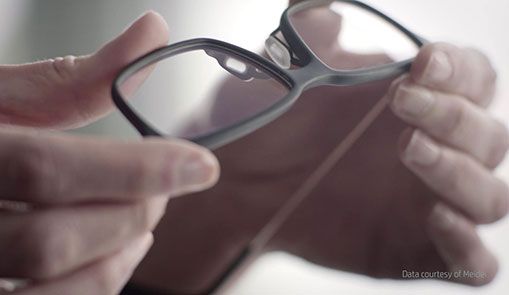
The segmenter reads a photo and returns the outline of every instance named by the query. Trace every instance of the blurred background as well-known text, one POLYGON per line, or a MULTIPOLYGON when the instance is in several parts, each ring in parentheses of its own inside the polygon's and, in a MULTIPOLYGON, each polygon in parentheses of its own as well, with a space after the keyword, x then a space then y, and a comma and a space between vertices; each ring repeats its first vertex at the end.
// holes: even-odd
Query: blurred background
MULTIPOLYGON (((70 54, 76 55, 89 53, 120 32, 133 20, 149 8, 161 13, 170 25, 171 43, 195 37, 210 37, 224 40, 253 51, 260 51, 265 39, 278 25, 280 15, 287 4, 287 0, 197 0, 193 1, 177 0, 96 0, 80 1, 58 0, 0 0, 0 64, 20 63, 70 54)), ((375 280, 356 275, 321 268, 283 253, 272 253, 261 258, 251 267, 230 294, 374 294, 408 294, 410 289, 412 294, 505 294, 509 288, 509 221, 507 218, 497 224, 483 227, 481 233, 488 245, 497 255, 501 262, 500 274, 490 286, 473 288, 433 281, 407 281, 375 280)), ((416 1, 395 0, 367 1, 430 40, 453 42, 457 44, 479 48, 489 55, 499 72, 499 92, 491 110, 498 117, 509 125, 509 40, 507 36, 509 0, 474 1, 452 0, 438 0, 416 1)), ((138 135, 117 112, 106 118, 76 132, 81 133, 124 138, 134 138, 138 135)), ((509 181, 509 164, 507 160, 497 173, 509 181)))

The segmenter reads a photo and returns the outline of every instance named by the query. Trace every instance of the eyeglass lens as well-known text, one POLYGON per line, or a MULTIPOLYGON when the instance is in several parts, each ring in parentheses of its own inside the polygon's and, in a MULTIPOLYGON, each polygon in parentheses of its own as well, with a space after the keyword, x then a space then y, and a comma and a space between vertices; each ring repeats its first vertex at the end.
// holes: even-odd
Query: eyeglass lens
POLYGON ((411 39, 395 26, 376 14, 362 7, 343 2, 334 1, 332 3, 319 5, 302 10, 290 15, 290 22, 300 36, 319 59, 333 69, 342 70, 352 70, 364 68, 371 68, 382 65, 407 60, 415 57, 419 48, 411 39), (358 62, 361 56, 362 62, 358 62))

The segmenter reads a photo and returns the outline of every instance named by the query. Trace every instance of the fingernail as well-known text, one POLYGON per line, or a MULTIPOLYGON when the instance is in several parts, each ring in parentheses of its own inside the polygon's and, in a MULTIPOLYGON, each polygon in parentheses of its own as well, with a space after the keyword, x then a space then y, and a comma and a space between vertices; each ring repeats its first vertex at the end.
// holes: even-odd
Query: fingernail
POLYGON ((424 166, 429 166, 437 162, 440 155, 440 148, 428 138, 419 131, 415 130, 405 150, 405 154, 404 155, 407 162, 413 163, 424 166))
POLYGON ((199 153, 201 154, 196 154, 190 157, 181 163, 177 173, 180 174, 176 177, 179 179, 179 191, 183 191, 187 192, 198 191, 208 188, 216 182, 218 177, 218 163, 216 158, 211 153, 199 153))
POLYGON ((441 51, 436 51, 432 53, 429 62, 424 73, 424 78, 425 82, 430 84, 443 82, 448 80, 452 75, 453 71, 449 56, 445 52, 441 51))
POLYGON ((443 204, 437 203, 439 204, 436 204, 430 215, 430 222, 434 225, 439 229, 446 230, 453 228, 456 222, 456 217, 454 213, 443 204))
POLYGON ((431 107, 435 101, 434 97, 430 91, 422 87, 404 85, 403 83, 396 91, 394 99, 392 103, 393 108, 396 113, 403 116, 410 117, 418 117, 426 113, 431 107))

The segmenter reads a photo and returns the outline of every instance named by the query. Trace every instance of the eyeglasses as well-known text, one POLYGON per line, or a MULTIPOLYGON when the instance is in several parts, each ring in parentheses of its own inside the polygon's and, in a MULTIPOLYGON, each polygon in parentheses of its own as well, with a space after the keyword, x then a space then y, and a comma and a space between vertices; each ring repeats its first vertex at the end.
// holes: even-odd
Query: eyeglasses
MULTIPOLYGON (((421 47, 426 41, 376 9, 361 2, 353 0, 306 0, 289 7, 282 15, 280 25, 265 42, 265 55, 260 55, 225 42, 209 39, 194 39, 170 45, 154 51, 138 59, 125 68, 114 81, 112 88, 112 97, 119 110, 143 136, 160 136, 170 138, 184 138, 206 147, 214 149, 236 140, 268 124, 289 110, 305 90, 321 86, 353 86, 393 78, 406 72, 421 47), (137 92, 132 91, 132 85, 142 83, 137 92), (145 74, 150 67, 153 71, 147 78, 145 74)), ((263 247, 305 196, 302 194, 288 200, 245 249, 218 278, 206 293, 212 293, 254 252, 263 247)), ((327 167, 320 167, 317 176, 327 172, 327 167)), ((309 185, 302 190, 308 192, 313 188, 309 185)))
POLYGON ((126 67, 114 82, 111 93, 115 103, 122 113, 142 135, 184 138, 209 148, 217 148, 252 132, 276 119, 293 105, 304 90, 324 85, 351 86, 394 77, 406 71, 424 41, 387 16, 372 7, 357 1, 307 0, 292 6, 283 13, 280 26, 266 41, 266 53, 272 60, 225 42, 208 39, 193 39, 168 46, 147 54, 126 67), (155 65, 155 70, 135 94, 129 90, 129 85, 143 78, 143 70, 155 65), (349 63, 354 55, 372 56, 362 65, 349 63))

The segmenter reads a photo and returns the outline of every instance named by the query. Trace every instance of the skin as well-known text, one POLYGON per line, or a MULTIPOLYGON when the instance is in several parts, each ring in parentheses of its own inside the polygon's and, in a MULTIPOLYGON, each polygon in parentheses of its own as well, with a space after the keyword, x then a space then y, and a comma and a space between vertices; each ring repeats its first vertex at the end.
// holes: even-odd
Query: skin
MULTIPOLYGON (((95 138, 80 138, 49 130, 65 129, 83 125, 98 119, 113 109, 109 90, 113 79, 120 69, 136 58, 168 42, 168 27, 157 13, 149 12, 141 17, 117 38, 95 53, 87 56, 59 58, 25 65, 0 65, 0 167, 0 253, 0 277, 30 280, 28 287, 19 289, 11 294, 118 294, 153 242, 152 231, 163 214, 169 198, 208 188, 218 179, 218 168, 216 157, 204 149, 183 141, 166 141, 151 139, 141 142, 125 142, 95 138)), ((148 73, 146 72, 126 86, 125 91, 133 91, 148 73)), ((0 286, 7 286, 8 282, 0 281, 0 286)))
MULTIPOLYGON (((498 221, 509 211, 509 188, 493 172, 503 159, 509 147, 509 137, 505 126, 493 118, 486 109, 493 98, 496 86, 496 73, 485 55, 475 50, 443 43, 425 45, 417 56, 410 73, 392 81, 383 81, 360 87, 325 87, 308 91, 290 111, 275 122, 215 152, 222 166, 222 177, 217 186, 206 192, 170 202, 167 214, 156 231, 157 242, 135 274, 133 281, 140 285, 180 294, 204 292, 229 265, 281 205, 302 183, 324 158, 359 121, 376 101, 386 99, 390 106, 351 150, 291 216, 267 247, 265 251, 285 251, 324 266, 380 278, 401 279, 402 270, 417 271, 445 271, 466 270, 485 273, 482 277, 454 279, 458 283, 477 286, 489 283, 498 272, 498 262, 478 235, 477 226, 498 221)), ((314 50, 337 57, 337 62, 345 62, 345 52, 317 38, 314 50)), ((362 63, 372 57, 347 55, 350 62, 362 63)), ((218 97, 220 103, 227 98, 229 87, 227 82, 218 97)), ((310 21, 317 23, 335 20, 323 16, 310 21)), ((316 39, 315 30, 300 32, 316 39)), ((325 30, 319 36, 334 34, 325 30)))
MULTIPOLYGON (((390 85, 387 81, 356 89, 323 88, 308 92, 292 110, 276 122, 216 152, 223 166, 221 183, 209 192, 169 201, 168 213, 155 233, 157 241, 133 280, 140 284, 178 292, 199 291, 207 287, 345 134, 354 127, 368 108, 384 94, 391 106, 345 158, 291 217, 266 249, 287 251, 323 265, 377 277, 399 277, 402 267, 412 270, 448 270, 463 269, 486 272, 486 278, 460 281, 467 284, 478 285, 489 283, 497 272, 497 261, 477 236, 476 225, 494 222, 506 215, 508 206, 508 187, 491 172, 503 159, 509 145, 507 131, 484 110, 493 96, 496 76, 486 57, 479 52, 446 44, 431 44, 422 49, 410 73, 390 85), (423 89, 431 92, 434 101, 411 116, 403 107, 422 96, 423 89), (451 64, 451 71, 433 69, 430 65, 444 60, 442 53, 451 64)), ((218 163, 209 152, 185 142, 150 139, 140 144, 90 138, 80 138, 44 131, 79 126, 95 120, 111 109, 109 86, 117 71, 134 58, 166 43, 167 27, 159 16, 149 12, 118 38, 93 55, 77 58, 58 59, 27 65, 0 67, 0 121, 5 124, 0 133, 2 144, 0 150, 1 172, 0 250, 6 254, 0 263, 0 277, 16 277, 33 280, 34 284, 13 294, 65 294, 81 292, 100 294, 117 294, 152 243, 152 231, 163 213, 168 197, 202 190, 211 186, 218 178, 218 163), (17 210, 7 201, 23 202, 29 209, 17 210)))

